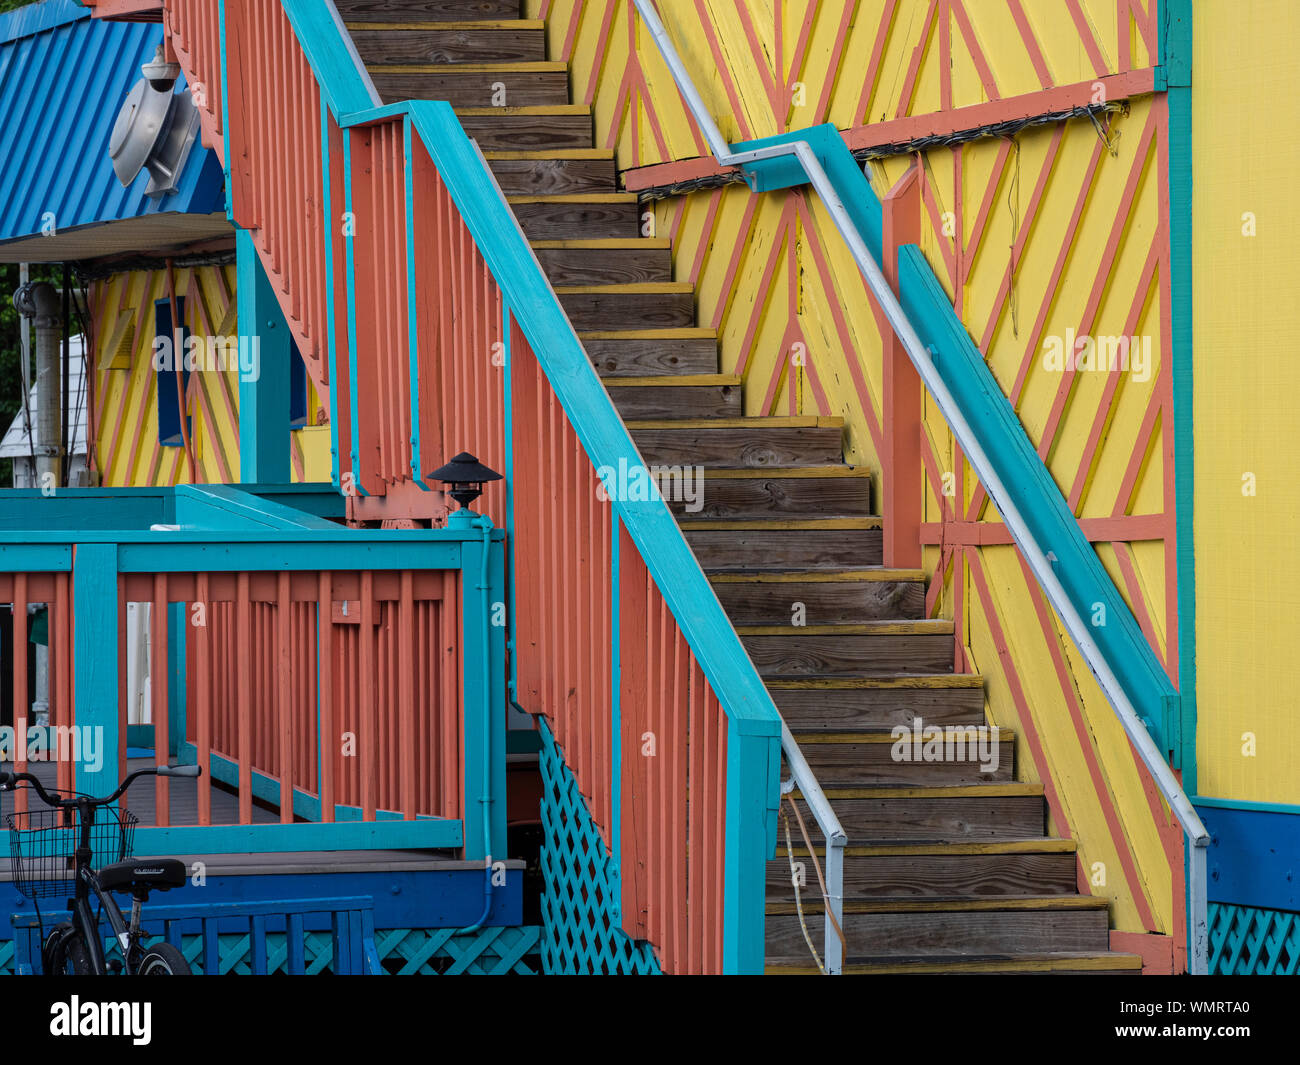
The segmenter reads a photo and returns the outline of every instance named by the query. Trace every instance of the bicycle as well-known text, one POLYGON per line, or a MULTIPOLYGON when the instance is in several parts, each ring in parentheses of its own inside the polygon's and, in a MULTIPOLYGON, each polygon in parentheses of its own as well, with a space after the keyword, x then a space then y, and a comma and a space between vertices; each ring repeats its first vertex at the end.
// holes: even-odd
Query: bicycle
POLYGON ((183 862, 173 858, 129 859, 137 819, 128 811, 105 809, 107 817, 96 825, 96 811, 110 807, 136 779, 146 775, 199 777, 200 766, 154 766, 132 772, 109 797, 97 799, 81 794, 61 798, 47 792, 39 779, 30 773, 0 772, 0 791, 11 791, 24 782, 34 790, 48 809, 9 814, 13 878, 19 893, 35 901, 39 920, 39 898, 73 894, 67 903, 73 919, 57 924, 42 943, 42 965, 45 975, 190 975, 191 969, 179 950, 167 942, 145 947, 140 913, 152 890, 164 891, 184 885, 187 875, 183 862), (92 911, 91 898, 97 898, 123 957, 107 959, 97 917, 92 911), (129 924, 114 898, 113 893, 130 893, 133 899, 129 924), (90 864, 96 853, 113 859, 97 871, 90 864))

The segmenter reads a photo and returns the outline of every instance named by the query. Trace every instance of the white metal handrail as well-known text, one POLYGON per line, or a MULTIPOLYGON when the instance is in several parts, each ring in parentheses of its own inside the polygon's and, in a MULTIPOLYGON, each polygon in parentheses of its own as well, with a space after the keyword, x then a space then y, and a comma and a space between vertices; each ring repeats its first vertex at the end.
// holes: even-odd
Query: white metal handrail
POLYGON ((1055 574, 1047 553, 1036 540, 988 457, 985 448, 964 416, 935 364, 932 352, 923 344, 808 141, 795 141, 742 152, 732 152, 689 76, 651 0, 633 0, 719 165, 738 166, 784 156, 795 156, 850 250, 855 262, 938 407, 1043 590, 1092 671, 1123 727, 1191 843, 1188 904, 1191 917, 1191 972, 1204 975, 1208 967, 1206 852, 1211 837, 1139 716, 1117 677, 1055 574))

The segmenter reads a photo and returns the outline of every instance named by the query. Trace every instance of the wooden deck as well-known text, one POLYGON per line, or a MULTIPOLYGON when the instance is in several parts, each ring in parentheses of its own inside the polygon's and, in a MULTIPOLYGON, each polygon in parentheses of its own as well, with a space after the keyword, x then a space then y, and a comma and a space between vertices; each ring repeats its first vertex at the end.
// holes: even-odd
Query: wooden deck
MULTIPOLYGON (((205 778, 164 778, 169 787, 171 810, 171 825, 176 826, 198 826, 197 803, 199 785, 212 786, 205 778)), ((125 805, 139 820, 140 826, 155 826, 155 777, 146 777, 138 780, 128 789, 125 805)), ((217 787, 212 789, 211 824, 218 825, 239 824, 238 795, 217 787)), ((29 771, 38 777, 47 789, 54 789, 57 767, 53 762, 29 763, 29 771)), ((258 806, 255 802, 252 812, 253 823, 278 823, 278 812, 258 806)), ((0 827, 8 828, 8 821, 2 819, 13 811, 13 793, 0 793, 0 827)), ((150 759, 129 759, 128 772, 151 766, 150 759)), ((40 800, 33 793, 29 797, 29 809, 39 808, 40 800)))

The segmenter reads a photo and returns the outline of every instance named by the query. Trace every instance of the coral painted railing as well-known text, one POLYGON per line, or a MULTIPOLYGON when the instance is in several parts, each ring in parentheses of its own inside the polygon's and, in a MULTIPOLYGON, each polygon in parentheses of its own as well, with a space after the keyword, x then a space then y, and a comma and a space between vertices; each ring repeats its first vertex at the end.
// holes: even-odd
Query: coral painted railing
POLYGON ((61 788, 106 795, 127 771, 128 744, 152 746, 154 764, 200 764, 206 771, 196 782, 162 777, 135 787, 125 801, 141 818, 140 853, 340 849, 378 846, 462 849, 469 859, 505 853, 505 642, 503 629, 488 624, 493 605, 504 598, 504 535, 461 523, 444 530, 352 530, 305 515, 298 525, 267 503, 261 522, 235 509, 244 493, 184 488, 154 527, 95 527, 104 513, 126 521, 153 497, 109 489, 75 493, 56 510, 36 493, 9 493, 5 508, 67 521, 69 532, 5 522, 0 532, 0 602, 13 605, 11 704, 30 727, 34 688, 28 664, 29 604, 48 604, 50 731, 24 729, 4 754, 16 767, 50 774, 61 788), (128 722, 127 605, 149 604, 150 722, 145 738, 128 722), (58 740, 53 767, 28 766, 50 748, 58 740))
MULTIPOLYGON (((465 449, 507 474, 481 507, 509 532, 514 562, 516 700, 529 711, 547 715, 623 877, 624 930, 653 942, 667 971, 761 971, 765 862, 775 849, 781 719, 665 503, 598 498, 597 470, 640 465, 638 453, 483 159, 445 103, 418 102, 382 107, 330 4, 293 0, 278 5, 225 1, 217 19, 225 36, 223 77, 187 67, 191 80, 230 86, 222 107, 235 222, 250 229, 286 312, 314 342, 327 342, 336 477, 354 518, 442 518, 447 508, 422 474, 465 449), (305 61, 316 82, 302 80, 305 61), (256 104, 275 91, 275 105, 256 104)), ((211 50, 190 39, 177 44, 177 55, 211 60, 211 50)))

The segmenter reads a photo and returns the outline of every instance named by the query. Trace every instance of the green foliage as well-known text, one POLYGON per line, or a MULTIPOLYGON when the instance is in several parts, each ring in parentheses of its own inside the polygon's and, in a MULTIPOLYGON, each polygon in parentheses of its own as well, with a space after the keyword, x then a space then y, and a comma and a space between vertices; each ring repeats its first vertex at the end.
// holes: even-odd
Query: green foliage
POLYGON ((38 2, 38 0, 0 0, 0 13, 4 13, 27 5, 31 3, 38 2))

